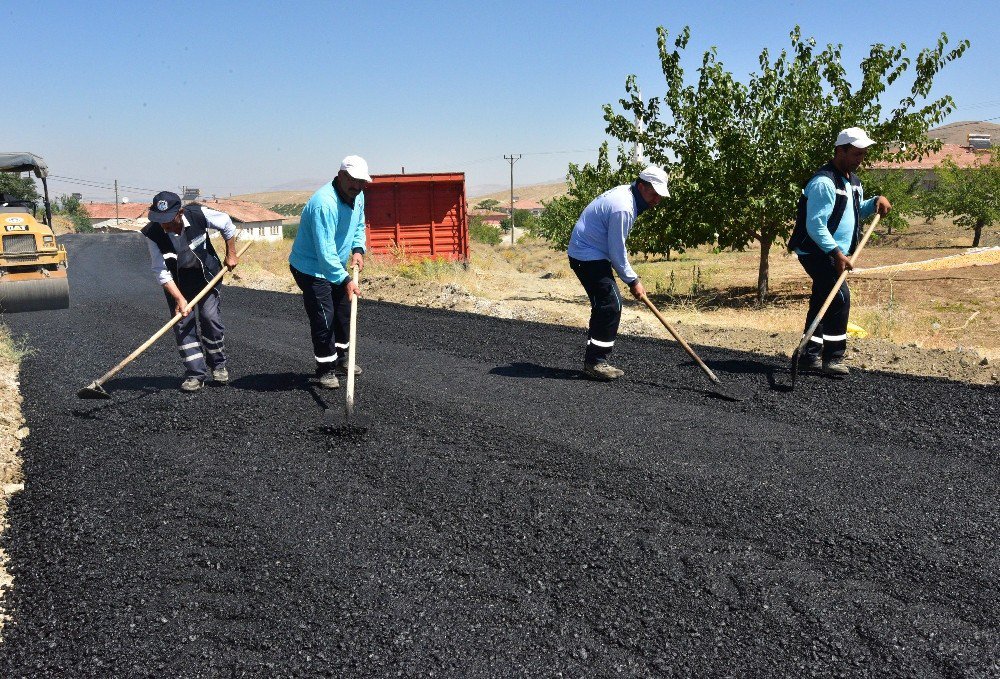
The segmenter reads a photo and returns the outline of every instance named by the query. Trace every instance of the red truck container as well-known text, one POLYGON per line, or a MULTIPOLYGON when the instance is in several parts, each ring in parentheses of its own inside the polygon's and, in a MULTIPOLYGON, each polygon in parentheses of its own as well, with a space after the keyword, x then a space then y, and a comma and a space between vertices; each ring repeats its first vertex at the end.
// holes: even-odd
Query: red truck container
POLYGON ((373 175, 372 182, 364 189, 368 252, 385 253, 397 248, 407 255, 439 257, 455 260, 467 260, 469 255, 467 211, 464 173, 430 173, 426 174, 403 174, 373 175))

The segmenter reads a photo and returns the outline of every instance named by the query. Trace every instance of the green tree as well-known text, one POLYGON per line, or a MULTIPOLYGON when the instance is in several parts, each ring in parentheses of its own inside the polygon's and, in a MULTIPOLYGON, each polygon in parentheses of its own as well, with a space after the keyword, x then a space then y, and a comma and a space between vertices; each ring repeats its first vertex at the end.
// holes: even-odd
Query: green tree
MULTIPOLYGON (((516 228, 523 229, 529 232, 533 232, 537 231, 537 223, 538 219, 530 210, 520 209, 514 209, 513 222, 516 228)), ((509 233, 511 228, 511 218, 509 217, 500 221, 500 229, 505 233, 509 233)))
POLYGON ((790 33, 791 45, 774 59, 766 48, 759 56, 760 70, 741 83, 719 61, 714 47, 703 54, 694 83, 687 83, 681 63, 691 32, 685 27, 669 47, 667 30, 658 27, 658 48, 667 91, 662 98, 641 99, 635 76, 628 76, 619 114, 608 104, 604 108, 608 134, 626 144, 641 143, 649 160, 668 169, 671 175, 671 195, 663 207, 679 240, 688 245, 711 242, 717 232, 719 247, 743 250, 755 241, 760 245, 757 297, 763 303, 768 289, 768 257, 772 244, 789 236, 800 191, 813 172, 833 156, 832 141, 839 129, 858 125, 882 143, 869 152, 869 161, 913 159, 941 145, 925 136, 928 128, 941 122, 953 109, 952 97, 928 98, 935 76, 947 63, 960 57, 970 45, 965 39, 949 51, 947 35, 942 34, 935 47, 922 50, 913 61, 906 54, 906 46, 871 45, 869 55, 860 62, 861 80, 856 88, 849 82, 841 58, 842 46, 828 45, 820 51, 814 39, 802 37, 798 26, 790 33), (913 66, 913 78, 909 93, 887 111, 880 100, 887 87, 898 81, 913 66), (641 130, 632 122, 635 116, 643 122, 641 130))
POLYGON ((886 235, 892 235, 894 231, 904 231, 909 225, 909 217, 921 213, 920 196, 922 192, 920 187, 924 174, 919 172, 911 173, 900 170, 873 169, 860 171, 859 174, 866 196, 884 195, 893 206, 892 211, 880 220, 880 225, 886 228, 886 235))
POLYGON ((502 235, 499 229, 491 224, 487 223, 481 216, 474 215, 469 218, 469 235, 470 239, 476 242, 492 245, 496 245, 500 243, 502 239, 502 235))
POLYGON ((93 232, 93 228, 88 214, 84 208, 79 198, 69 195, 64 194, 56 198, 52 206, 54 213, 64 214, 70 217, 74 226, 74 230, 79 233, 84 233, 93 232))
POLYGON ((927 193, 924 213, 931 218, 940 215, 948 215, 954 218, 956 224, 973 230, 974 236, 972 246, 977 248, 981 243, 983 229, 1000 221, 1000 159, 995 152, 990 161, 984 163, 981 158, 973 168, 958 168, 950 158, 934 170, 938 180, 936 188, 927 193))
POLYGON ((482 210, 497 211, 500 207, 500 202, 495 199, 485 199, 476 204, 475 208, 482 210))
POLYGON ((19 200, 38 201, 40 198, 35 181, 30 175, 20 176, 15 173, 0 173, 0 194, 4 194, 19 200))

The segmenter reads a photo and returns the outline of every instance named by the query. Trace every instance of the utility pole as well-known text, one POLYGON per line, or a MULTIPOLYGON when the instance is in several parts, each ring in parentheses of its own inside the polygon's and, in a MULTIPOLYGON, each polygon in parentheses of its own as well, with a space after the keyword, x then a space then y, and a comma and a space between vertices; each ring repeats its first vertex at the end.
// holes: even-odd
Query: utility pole
POLYGON ((118 182, 117 178, 114 182, 115 192, 115 212, 116 228, 119 224, 119 199, 118 182))
MULTIPOLYGON (((638 142, 633 146, 632 159, 632 163, 639 164, 643 162, 644 152, 642 142, 638 142)), ((637 136, 641 136, 645 130, 643 122, 639 116, 638 112, 636 112, 635 117, 634 126, 637 136)), ((637 95, 640 100, 642 99, 641 89, 637 90, 637 95)))
POLYGON ((511 246, 513 247, 515 243, 515 225, 514 218, 513 169, 514 163, 522 157, 522 153, 516 155, 512 154, 509 156, 504 155, 504 159, 509 161, 510 165, 510 214, 511 236, 511 246))

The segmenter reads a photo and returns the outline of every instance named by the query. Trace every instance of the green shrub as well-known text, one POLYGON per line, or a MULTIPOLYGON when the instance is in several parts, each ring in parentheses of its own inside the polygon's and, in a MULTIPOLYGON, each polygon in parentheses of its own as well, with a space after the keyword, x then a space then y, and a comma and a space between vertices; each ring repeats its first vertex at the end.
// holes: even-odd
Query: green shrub
POLYGON ((499 229, 488 223, 480 216, 477 215, 470 218, 468 227, 470 239, 476 242, 491 245, 496 245, 500 243, 503 238, 499 229))
POLYGON ((291 224, 283 225, 282 230, 284 240, 285 239, 293 239, 296 237, 299 226, 297 222, 296 224, 291 224))

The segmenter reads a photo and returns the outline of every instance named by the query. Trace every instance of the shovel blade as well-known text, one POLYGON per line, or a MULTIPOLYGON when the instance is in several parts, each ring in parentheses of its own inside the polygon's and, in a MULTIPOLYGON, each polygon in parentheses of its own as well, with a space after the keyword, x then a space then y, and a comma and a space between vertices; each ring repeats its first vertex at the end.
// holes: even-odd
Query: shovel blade
POLYGON ((95 381, 89 385, 81 389, 77 393, 77 397, 81 399, 111 399, 111 395, 106 391, 103 388, 100 384, 95 381))

